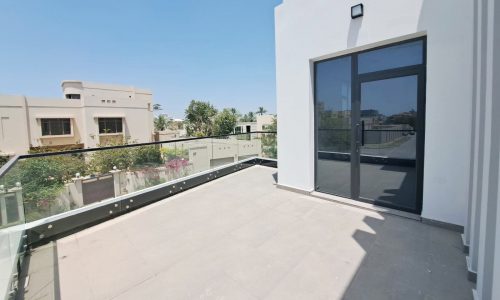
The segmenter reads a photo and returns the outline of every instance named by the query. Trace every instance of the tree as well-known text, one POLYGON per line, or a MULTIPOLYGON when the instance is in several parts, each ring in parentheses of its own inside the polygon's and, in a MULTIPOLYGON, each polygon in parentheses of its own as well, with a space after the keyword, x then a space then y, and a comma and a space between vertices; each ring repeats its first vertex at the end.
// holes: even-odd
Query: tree
POLYGON ((238 112, 236 108, 229 108, 230 111, 236 118, 238 121, 241 117, 241 114, 238 112))
POLYGON ((252 112, 248 112, 250 113, 246 114, 242 117, 241 117, 240 121, 243 122, 255 122, 256 120, 255 114, 252 112))
POLYGON ((56 198, 58 197, 64 188, 64 184, 78 173, 85 176, 86 170, 86 166, 85 159, 82 154, 68 154, 43 157, 34 157, 18 161, 0 180, 0 184, 4 184, 7 189, 15 186, 18 181, 21 184, 26 220, 31 221, 49 216, 55 213, 62 212, 65 208, 60 206, 56 198))
POLYGON ((1 156, 0 154, 0 167, 4 165, 9 159, 9 157, 7 156, 1 156))
POLYGON ((230 134, 232 133, 237 122, 237 118, 236 116, 231 109, 225 109, 216 115, 214 122, 213 133, 215 135, 223 135, 230 134))
POLYGON ((166 115, 161 115, 157 117, 156 117, 154 121, 154 126, 156 131, 162 131, 166 130, 169 124, 169 120, 164 116, 166 115))
MULTIPOLYGON (((263 154, 265 157, 277 159, 277 138, 275 133, 264 133, 266 134, 262 134, 262 138, 261 138, 263 154)), ((274 118, 272 123, 273 124, 269 126, 268 131, 275 132, 277 131, 277 118, 274 118)))
POLYGON ((161 104, 153 104, 153 110, 155 111, 162 110, 161 104))
POLYGON ((264 114, 268 111, 263 107, 259 107, 257 112, 256 113, 262 116, 264 114))
POLYGON ((188 107, 185 111, 186 129, 189 136, 195 136, 199 137, 208 136, 212 135, 213 131, 213 121, 218 111, 208 102, 192 100, 188 107))

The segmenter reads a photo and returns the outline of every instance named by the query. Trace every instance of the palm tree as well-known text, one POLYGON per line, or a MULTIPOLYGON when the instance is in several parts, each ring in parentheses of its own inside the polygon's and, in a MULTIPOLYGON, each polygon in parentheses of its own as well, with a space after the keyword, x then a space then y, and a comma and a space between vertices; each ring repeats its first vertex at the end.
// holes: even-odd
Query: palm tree
POLYGON ((257 112, 256 113, 262 116, 264 114, 268 111, 263 107, 259 107, 257 112))
POLYGON ((153 104, 153 110, 155 111, 162 110, 161 105, 162 104, 153 104))
POLYGON ((166 130, 169 124, 169 120, 164 116, 166 115, 161 115, 154 119, 154 126, 156 131, 162 131, 166 130))
POLYGON ((247 122, 255 122, 256 120, 256 118, 253 112, 249 112, 247 116, 248 120, 247 118, 247 122))

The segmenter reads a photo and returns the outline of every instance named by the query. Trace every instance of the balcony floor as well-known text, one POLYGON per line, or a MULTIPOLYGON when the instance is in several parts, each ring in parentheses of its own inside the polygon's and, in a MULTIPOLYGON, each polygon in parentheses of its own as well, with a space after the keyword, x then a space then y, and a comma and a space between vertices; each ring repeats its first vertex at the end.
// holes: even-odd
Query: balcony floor
MULTIPOLYGON (((61 299, 340 299, 472 299, 472 285, 466 278, 465 256, 461 251, 461 239, 458 233, 398 217, 371 212, 275 188, 275 169, 257 166, 225 177, 56 241, 58 285, 61 299)), ((41 294, 34 287, 28 291, 26 298, 41 294)), ((35 251, 31 259, 35 261, 39 252, 35 251)))

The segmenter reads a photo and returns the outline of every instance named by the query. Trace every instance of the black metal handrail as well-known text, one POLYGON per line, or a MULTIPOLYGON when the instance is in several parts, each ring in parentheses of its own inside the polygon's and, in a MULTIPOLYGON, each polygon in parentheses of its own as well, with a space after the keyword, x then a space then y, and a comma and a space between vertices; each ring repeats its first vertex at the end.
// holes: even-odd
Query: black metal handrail
POLYGON ((213 136, 201 137, 195 137, 172 140, 130 144, 120 145, 101 147, 69 150, 52 152, 37 153, 20 155, 16 155, 0 168, 0 178, 20 159, 26 159, 31 158, 52 156, 68 154, 75 154, 89 152, 126 148, 154 145, 165 144, 197 140, 213 138, 220 138, 232 136, 242 135, 259 134, 276 134, 276 131, 253 131, 255 132, 239 133, 213 136))

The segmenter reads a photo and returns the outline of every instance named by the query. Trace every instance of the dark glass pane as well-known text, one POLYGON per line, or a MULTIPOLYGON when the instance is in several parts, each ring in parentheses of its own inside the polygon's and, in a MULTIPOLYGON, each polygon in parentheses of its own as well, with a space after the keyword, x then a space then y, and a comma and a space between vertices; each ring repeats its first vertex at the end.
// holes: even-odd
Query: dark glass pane
POLYGON ((63 119, 63 130, 64 132, 62 133, 68 135, 71 134, 71 130, 70 119, 63 119))
POLYGON ((116 131, 117 133, 121 133, 122 131, 122 119, 120 118, 116 120, 116 131))
POLYGON ((51 135, 61 135, 62 133, 62 127, 61 120, 59 119, 53 119, 51 120, 50 121, 50 125, 51 135))
POLYGON ((416 209, 416 146, 417 134, 416 129, 417 113, 418 77, 417 75, 361 83, 361 120, 364 125, 362 132, 363 137, 361 149, 360 182, 360 196, 384 205, 391 205, 399 208, 416 209))
POLYGON ((350 197, 350 177, 351 127, 351 57, 346 57, 323 62, 316 64, 315 101, 317 135, 317 154, 316 183, 318 191, 350 197))
POLYGON ((115 124, 113 119, 108 119, 106 123, 106 127, 109 133, 115 133, 116 131, 115 124))
POLYGON ((42 120, 41 124, 42 126, 42 135, 50 135, 50 129, 48 120, 42 120))
POLYGON ((423 41, 422 40, 406 43, 362 53, 358 57, 358 72, 359 74, 401 67, 422 64, 423 62, 423 41))
POLYGON ((106 123, 105 119, 100 118, 99 121, 99 133, 106 133, 106 123))
POLYGON ((121 133, 122 131, 122 118, 99 118, 99 133, 121 133))

